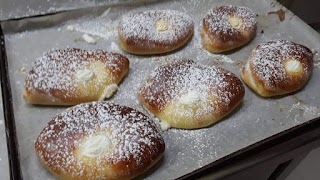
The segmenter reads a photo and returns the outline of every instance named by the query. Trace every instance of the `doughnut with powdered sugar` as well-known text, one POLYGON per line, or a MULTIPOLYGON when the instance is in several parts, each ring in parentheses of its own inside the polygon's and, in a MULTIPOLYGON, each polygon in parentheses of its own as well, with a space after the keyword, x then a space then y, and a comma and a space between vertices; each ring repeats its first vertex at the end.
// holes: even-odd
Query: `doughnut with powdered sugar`
POLYGON ((210 10, 207 14, 203 19, 203 25, 201 37, 203 46, 209 51, 215 53, 219 53, 231 50, 242 46, 250 41, 255 36, 257 28, 256 14, 250 9, 246 7, 239 7, 228 5, 230 6, 221 6, 215 9, 210 10))
POLYGON ((196 63, 190 60, 186 60, 182 61, 179 61, 158 67, 151 75, 144 86, 139 90, 138 97, 141 104, 163 122, 167 123, 172 127, 186 129, 194 129, 208 126, 216 122, 231 112, 243 99, 245 92, 242 82, 232 73, 224 69, 217 67, 206 66, 201 64, 196 63))
POLYGON ((26 102, 31 104, 52 105, 71 105, 98 100, 102 100, 111 96, 117 89, 118 85, 129 69, 129 60, 123 55, 116 53, 111 53, 99 50, 90 51, 72 48, 68 48, 66 49, 50 51, 46 53, 34 63, 25 80, 25 90, 23 96, 26 102))
POLYGON ((104 102, 93 102, 82 104, 69 108, 52 119, 39 135, 35 143, 35 150, 39 160, 45 167, 55 175, 62 179, 74 179, 78 180, 95 179, 130 179, 137 176, 146 171, 158 161, 159 161, 163 154, 165 149, 164 141, 159 131, 153 121, 143 114, 131 108, 104 102))
POLYGON ((242 70, 242 78, 247 85, 255 92, 261 96, 268 97, 288 94, 296 91, 302 88, 306 84, 312 73, 313 67, 313 55, 310 49, 302 45, 285 40, 273 40, 259 45, 253 49, 245 66, 242 70))
POLYGON ((129 15, 123 17, 119 24, 118 33, 120 44, 123 50, 130 53, 139 55, 158 54, 169 52, 177 49, 185 44, 190 39, 193 34, 194 30, 194 25, 192 19, 187 15, 181 12, 172 10, 150 10, 147 11, 129 15))

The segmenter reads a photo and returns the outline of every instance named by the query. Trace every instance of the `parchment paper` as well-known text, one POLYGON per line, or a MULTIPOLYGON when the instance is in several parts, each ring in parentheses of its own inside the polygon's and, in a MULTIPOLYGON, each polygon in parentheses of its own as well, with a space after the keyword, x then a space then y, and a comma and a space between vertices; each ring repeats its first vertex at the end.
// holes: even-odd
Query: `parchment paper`
MULTIPOLYGON (((69 47, 75 47, 87 49, 100 49, 122 53, 128 57, 131 63, 129 73, 122 83, 118 92, 109 101, 135 108, 148 114, 139 104, 137 100, 137 90, 144 82, 152 70, 160 64, 172 61, 174 59, 188 58, 204 64, 221 66, 231 71, 240 77, 240 70, 244 65, 251 50, 258 44, 273 39, 287 39, 304 45, 320 53, 320 38, 318 34, 290 12, 284 9, 286 18, 281 22, 276 14, 266 15, 270 12, 278 10, 282 7, 273 1, 225 0, 186 0, 184 1, 160 1, 155 3, 133 4, 129 6, 115 5, 96 8, 79 10, 41 17, 24 19, 17 21, 10 21, 2 24, 4 28, 9 67, 13 101, 19 145, 22 172, 25 179, 54 179, 49 172, 38 163, 34 150, 34 141, 50 119, 58 113, 64 111, 65 107, 51 107, 27 105, 22 98, 25 77, 33 62, 44 53, 53 49, 69 47), (136 56, 125 53, 119 47, 116 28, 120 18, 123 14, 141 11, 149 9, 172 9, 185 12, 193 18, 195 23, 195 33, 191 41, 182 49, 166 55, 156 56, 136 56), (200 34, 202 17, 212 8, 224 4, 246 6, 254 10, 258 15, 258 28, 257 35, 254 40, 244 47, 223 55, 212 54, 202 48, 200 34), (85 32, 97 40, 97 44, 91 45, 80 39, 85 32), (70 25, 76 29, 71 32, 66 29, 70 25)), ((215 125, 210 127, 198 130, 183 130, 171 129, 162 133, 166 143, 166 151, 163 159, 142 176, 147 179, 174 179, 255 143, 290 128, 320 116, 320 83, 317 82, 320 76, 319 63, 319 55, 315 55, 316 63, 312 77, 305 88, 293 95, 277 98, 260 98, 247 88, 243 103, 231 114, 215 125)))

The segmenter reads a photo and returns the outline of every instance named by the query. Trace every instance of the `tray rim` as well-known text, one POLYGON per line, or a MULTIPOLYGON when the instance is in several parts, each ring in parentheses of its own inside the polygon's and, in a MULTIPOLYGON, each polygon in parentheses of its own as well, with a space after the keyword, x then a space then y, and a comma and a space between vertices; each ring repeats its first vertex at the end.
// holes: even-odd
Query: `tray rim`
POLYGON ((0 21, 0 69, 1 71, 0 75, 1 81, 2 97, 3 109, 5 125, 6 139, 8 155, 8 160, 10 171, 10 179, 16 180, 23 179, 21 170, 19 154, 18 146, 18 142, 16 134, 16 130, 14 114, 12 100, 12 94, 10 84, 10 80, 8 70, 8 65, 5 44, 4 36, 0 21))
MULTIPOLYGON (((6 52, 6 48, 4 35, 2 27, 2 22, 11 21, 15 21, 32 18, 45 16, 63 13, 71 10, 64 11, 25 17, 16 18, 14 19, 0 20, 0 79, 2 94, 3 111, 4 117, 6 137, 7 148, 8 154, 8 159, 10 174, 10 179, 14 180, 18 180, 23 179, 20 162, 19 147, 18 149, 19 144, 17 139, 13 106, 12 101, 12 95, 10 79, 8 71, 8 64, 6 52)), ((176 178, 180 180, 200 178, 205 174, 213 173, 212 169, 221 168, 241 160, 242 159, 255 154, 259 153, 268 148, 271 148, 275 146, 285 142, 293 139, 299 136, 304 135, 320 127, 320 116, 290 128, 266 138, 260 141, 254 143, 244 148, 227 155, 202 167, 184 175, 176 178)), ((286 9, 287 11, 291 11, 286 9)))

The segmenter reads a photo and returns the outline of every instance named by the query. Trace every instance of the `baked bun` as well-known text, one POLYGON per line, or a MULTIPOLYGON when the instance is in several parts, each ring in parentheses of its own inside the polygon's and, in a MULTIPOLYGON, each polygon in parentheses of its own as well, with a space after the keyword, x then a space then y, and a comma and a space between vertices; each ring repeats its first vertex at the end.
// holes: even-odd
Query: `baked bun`
POLYGON ((287 94, 296 91, 305 85, 310 77, 313 69, 313 54, 307 47, 285 40, 274 40, 261 44, 253 49, 245 66, 242 70, 242 78, 247 85, 254 91, 261 96, 268 97, 287 94))
POLYGON ((206 127, 216 122, 231 112, 243 99, 245 92, 242 82, 232 73, 224 69, 217 67, 212 67, 198 64, 190 60, 185 61, 180 61, 162 66, 158 67, 151 75, 144 86, 140 89, 138 97, 141 104, 163 122, 167 123, 172 127, 186 129, 192 129, 206 127))
POLYGON ((144 172, 157 162, 163 155, 165 148, 164 140, 153 121, 143 114, 131 108, 108 103, 104 101, 81 104, 70 108, 53 118, 43 130, 35 142, 35 151, 41 163, 55 175, 62 179, 74 179, 78 180, 97 179, 130 179, 144 172))
POLYGON ((208 12, 206 16, 203 19, 203 27, 201 36, 203 46, 209 51, 215 53, 219 53, 231 50, 242 46, 250 41, 255 36, 257 28, 256 14, 250 9, 246 7, 235 7, 230 5, 228 6, 222 6, 212 10, 208 12))
POLYGON ((176 11, 172 10, 151 10, 147 11, 138 13, 125 16, 123 18, 119 24, 118 33, 120 44, 123 50, 130 53, 139 55, 158 54, 169 52, 177 49, 185 44, 190 38, 193 34, 194 29, 194 25, 192 19, 187 15, 181 12, 176 11))
POLYGON ((66 49, 49 51, 45 54, 34 63, 25 80, 25 90, 23 96, 26 102, 31 104, 52 105, 71 105, 98 100, 102 100, 111 96, 117 89, 117 84, 120 82, 127 72, 129 68, 129 60, 123 55, 116 53, 111 53, 100 50, 90 51, 71 48, 66 49))

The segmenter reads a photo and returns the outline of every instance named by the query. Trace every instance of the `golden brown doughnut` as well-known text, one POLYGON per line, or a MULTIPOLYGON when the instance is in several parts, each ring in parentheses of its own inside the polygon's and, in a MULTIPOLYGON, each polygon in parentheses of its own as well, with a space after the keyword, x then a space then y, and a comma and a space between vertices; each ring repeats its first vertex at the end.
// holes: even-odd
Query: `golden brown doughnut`
POLYGON ((31 104, 54 105, 71 105, 98 100, 102 100, 111 96, 117 89, 117 84, 120 82, 127 72, 129 68, 129 60, 123 55, 116 53, 111 53, 100 50, 90 51, 72 48, 68 48, 66 49, 50 51, 46 53, 34 63, 25 80, 25 90, 23 96, 26 102, 31 104))
POLYGON ((247 85, 254 91, 261 96, 268 97, 287 94, 301 89, 307 82, 311 75, 313 68, 313 54, 307 47, 285 40, 273 40, 266 43, 261 44, 254 48, 251 53, 245 67, 242 70, 242 78, 247 85))
POLYGON ((215 53, 219 53, 231 50, 236 48, 242 46, 250 41, 255 36, 257 27, 256 15, 252 10, 246 7, 237 7, 229 5, 230 6, 222 6, 215 9, 210 10, 207 14, 203 19, 203 25, 201 37, 203 46, 209 51, 215 53))
POLYGON ((180 61, 162 66, 158 67, 151 75, 144 86, 140 89, 138 97, 141 104, 163 122, 168 123, 171 127, 187 129, 192 129, 206 127, 216 122, 231 112, 243 99, 245 92, 242 82, 232 73, 224 69, 217 67, 212 67, 199 64, 189 60, 187 61, 180 61))
POLYGON ((53 118, 43 130, 38 137, 35 143, 35 151, 41 163, 55 175, 64 180, 69 179, 81 180, 94 179, 130 179, 144 172, 157 162, 163 155, 165 148, 164 140, 153 121, 143 114, 131 108, 108 103, 104 101, 81 104, 70 108, 53 118))
POLYGON ((125 16, 123 18, 119 24, 118 33, 120 44, 123 50, 130 53, 135 54, 143 55, 152 54, 159 54, 169 52, 177 49, 185 44, 190 38, 193 34, 194 29, 194 25, 192 19, 187 15, 181 12, 176 11, 172 10, 151 10, 147 11, 138 13, 125 16))

